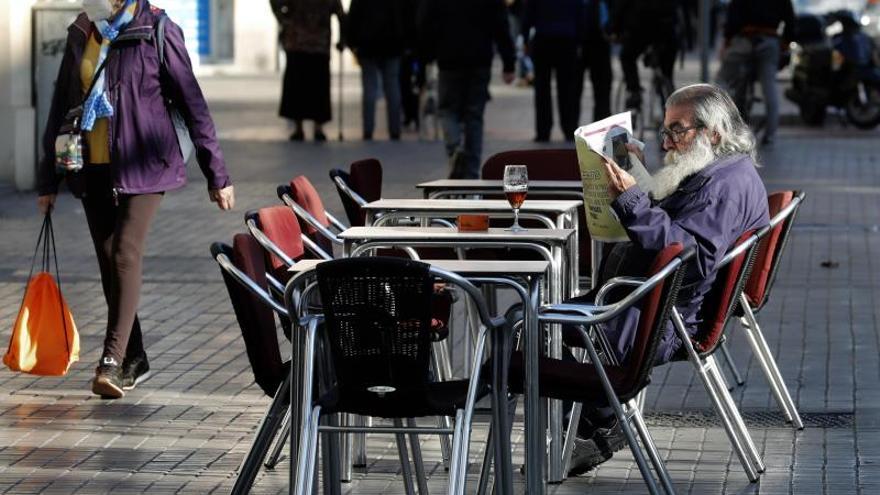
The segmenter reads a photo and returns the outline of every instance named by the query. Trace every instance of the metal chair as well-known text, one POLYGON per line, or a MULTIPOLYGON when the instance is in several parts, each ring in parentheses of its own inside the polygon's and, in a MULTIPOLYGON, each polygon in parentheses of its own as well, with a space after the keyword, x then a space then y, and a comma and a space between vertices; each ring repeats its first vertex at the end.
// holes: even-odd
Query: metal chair
POLYGON ((683 344, 674 360, 686 360, 691 363, 704 386, 716 411, 721 418, 725 430, 749 480, 754 483, 764 469, 764 463, 729 392, 728 387, 720 371, 714 355, 723 340, 725 328, 738 302, 753 264, 759 241, 770 229, 766 227, 757 232, 749 231, 742 235, 718 265, 716 277, 701 306, 700 322, 695 335, 691 337, 679 312, 673 307, 672 320, 676 331, 683 344))
POLYGON ((366 213, 360 209, 365 204, 380 199, 382 187, 382 167, 379 160, 372 158, 355 161, 351 164, 348 172, 337 169, 330 170, 329 174, 331 179, 339 192, 340 198, 351 226, 361 226, 365 225, 366 213))
MULTIPOLYGON (((245 344, 247 354, 256 382, 266 394, 273 399, 259 426, 251 447, 241 465, 232 492, 234 494, 244 494, 249 492, 264 459, 278 430, 287 431, 289 420, 288 414, 290 402, 290 362, 282 362, 273 311, 286 320, 288 312, 268 291, 263 250, 251 236, 238 234, 234 237, 232 246, 217 242, 211 245, 210 251, 220 268, 245 344)), ((275 448, 267 463, 267 467, 272 468, 277 462, 286 434, 278 435, 275 448)))
MULTIPOLYGON (((538 317, 540 322, 575 325, 580 331, 582 344, 587 350, 590 362, 560 360, 543 357, 539 360, 539 384, 541 396, 597 405, 611 404, 650 493, 659 493, 658 485, 649 468, 632 428, 634 426, 653 466, 661 487, 667 493, 675 493, 670 476, 656 448, 636 402, 636 397, 649 383, 657 348, 667 326, 670 313, 674 306, 684 273, 685 263, 696 254, 693 248, 686 249, 679 243, 673 243, 658 253, 643 277, 617 277, 609 280, 597 291, 594 305, 565 303, 541 307, 538 317), (632 351, 624 364, 604 363, 587 329, 610 321, 631 308, 639 308, 639 320, 632 351), (626 286, 628 293, 617 302, 606 304, 604 300, 608 292, 626 286)), ((524 373, 523 355, 515 352, 512 362, 509 384, 514 391, 521 392, 524 373)), ((570 429, 565 445, 565 460, 570 459, 577 422, 570 429)), ((575 408, 571 414, 578 417, 581 409, 575 408)))
POLYGON ((754 266, 750 276, 740 297, 736 315, 744 331, 753 353, 770 385, 771 390, 785 417, 796 429, 803 429, 804 425, 756 318, 756 314, 766 305, 780 265, 780 261, 788 241, 797 212, 805 197, 805 192, 783 191, 769 195, 768 200, 771 218, 768 233, 764 236, 759 244, 754 266))
MULTIPOLYGON (((291 313, 304 316, 298 321, 307 331, 302 393, 302 433, 300 438, 295 494, 312 494, 318 432, 366 431, 397 434, 400 440, 404 433, 453 434, 448 494, 464 494, 472 415, 476 401, 488 392, 481 374, 481 363, 485 352, 487 331, 501 331, 505 319, 491 317, 479 290, 460 276, 417 261, 400 258, 372 257, 327 261, 316 266, 315 273, 305 272, 292 279, 285 294, 285 302, 291 313), (433 289, 436 278, 455 284, 474 300, 483 326, 479 333, 470 379, 432 382, 430 374, 431 318, 433 289), (352 427, 318 425, 322 417, 334 412, 394 419, 394 426, 352 427), (302 282, 315 275, 323 307, 323 315, 310 314, 300 301, 309 300, 309 288, 294 296, 302 282), (403 419, 425 416, 455 416, 455 428, 403 426, 403 419), (316 361, 324 363, 323 383, 315 384, 316 361), (315 347, 319 339, 324 343, 328 359, 321 361, 315 347), (324 321, 324 328, 318 336, 319 321, 324 321)), ((420 492, 427 482, 419 475, 420 492)), ((329 461, 333 464, 336 460, 331 454, 329 461)), ((325 476, 325 483, 334 482, 325 476)))
POLYGON ((276 191, 279 199, 292 209, 299 221, 301 230, 305 235, 304 240, 306 247, 318 257, 325 259, 333 259, 333 245, 343 245, 337 234, 348 227, 329 212, 324 209, 324 205, 317 191, 309 180, 304 176, 300 175, 291 180, 288 185, 279 185, 276 191))

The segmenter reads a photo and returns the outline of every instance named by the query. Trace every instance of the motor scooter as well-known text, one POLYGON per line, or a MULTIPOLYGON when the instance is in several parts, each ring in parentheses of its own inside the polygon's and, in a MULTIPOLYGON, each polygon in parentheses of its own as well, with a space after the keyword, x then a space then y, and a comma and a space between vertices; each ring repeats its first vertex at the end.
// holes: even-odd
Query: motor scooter
POLYGON ((862 129, 872 129, 880 123, 880 65, 876 48, 872 39, 861 31, 861 25, 850 11, 837 11, 824 16, 808 15, 798 16, 797 40, 792 47, 792 74, 791 85, 785 92, 785 97, 799 105, 801 120, 810 125, 821 125, 824 121, 828 106, 842 110, 846 117, 846 121, 862 129))

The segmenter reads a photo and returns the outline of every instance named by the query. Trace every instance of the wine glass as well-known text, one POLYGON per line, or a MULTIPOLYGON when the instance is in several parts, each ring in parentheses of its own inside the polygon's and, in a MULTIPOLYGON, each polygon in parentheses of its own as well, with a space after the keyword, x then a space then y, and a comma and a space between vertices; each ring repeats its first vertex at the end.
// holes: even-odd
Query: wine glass
POLYGON ((524 165, 506 165, 504 171, 503 186, 506 197, 512 208, 514 213, 514 220, 513 225, 506 231, 517 232, 526 230, 519 225, 518 220, 519 210, 526 197, 528 189, 528 182, 527 167, 524 165))

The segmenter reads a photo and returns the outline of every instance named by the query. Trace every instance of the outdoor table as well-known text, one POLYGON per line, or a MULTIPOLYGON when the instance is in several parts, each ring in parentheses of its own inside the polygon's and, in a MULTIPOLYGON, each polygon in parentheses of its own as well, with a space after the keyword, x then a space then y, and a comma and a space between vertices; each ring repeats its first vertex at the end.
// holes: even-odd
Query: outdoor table
MULTIPOLYGON (((571 229, 530 229, 515 233, 499 228, 491 228, 487 231, 461 232, 453 228, 431 227, 351 227, 338 235, 343 241, 343 252, 345 257, 358 256, 376 248, 413 247, 492 248, 525 248, 539 252, 549 263, 549 276, 545 280, 548 287, 546 300, 550 303, 560 303, 577 288, 571 285, 571 277, 565 276, 571 265, 569 246, 577 231, 571 229)), ((549 442, 548 475, 551 481, 562 481, 552 477, 552 473, 562 471, 563 418, 562 401, 549 399, 549 442)), ((550 330, 549 356, 559 360, 562 356, 562 338, 560 325, 551 325, 550 330)), ((527 459, 527 473, 541 473, 539 465, 529 464, 543 456, 543 447, 536 452, 535 445, 527 442, 527 448, 533 448, 527 459)), ((532 474, 530 483, 543 483, 543 476, 532 474)), ((528 387, 532 382, 537 387, 537 374, 526 377, 528 387)), ((542 493, 537 490, 528 493, 542 493)))
MULTIPOLYGON (((422 189, 424 197, 430 199, 448 198, 452 196, 471 195, 499 194, 503 193, 503 181, 490 179, 441 179, 416 184, 417 188, 422 189)), ((550 193, 575 199, 583 199, 582 180, 529 180, 529 191, 539 193, 550 193)))
MULTIPOLYGON (((420 218, 425 221, 421 225, 427 227, 427 220, 431 218, 445 218, 454 217, 460 214, 486 214, 492 216, 513 217, 512 209, 506 200, 482 199, 381 199, 362 206, 366 213, 366 224, 380 226, 401 218, 420 218)), ((548 229, 578 229, 578 221, 577 208, 582 205, 582 200, 535 200, 526 199, 520 209, 520 217, 536 219, 544 223, 548 229)), ((578 238, 575 234, 568 244, 570 267, 578 267, 578 238)), ((570 287, 577 288, 578 274, 576 269, 569 271, 571 276, 570 287)))
MULTIPOLYGON (((550 261, 498 260, 422 260, 424 262, 445 270, 457 273, 474 282, 505 285, 514 289, 522 300, 524 309, 523 335, 525 362, 525 398, 526 476, 530 493, 543 493, 544 489, 541 468, 543 463, 544 437, 538 383, 538 367, 541 342, 537 317, 538 306, 541 302, 541 281, 550 266, 550 261)), ((509 430, 506 391, 506 383, 493 383, 492 412, 495 432, 494 439, 497 493, 512 493, 511 451, 510 436, 505 433, 509 430)), ((290 441, 292 457, 298 444, 297 436, 306 411, 300 410, 297 392, 303 372, 292 365, 291 396, 292 412, 291 416, 290 441)), ((493 359, 502 360, 500 369, 507 369, 509 356, 507 336, 494 331, 490 337, 494 354, 493 359)), ((291 274, 307 273, 324 260, 301 260, 288 269, 291 274)), ((303 339, 291 338, 292 356, 303 356, 303 339)), ((295 486, 293 461, 291 467, 291 487, 295 486)), ((289 283, 299 283, 301 277, 293 277, 289 283)))

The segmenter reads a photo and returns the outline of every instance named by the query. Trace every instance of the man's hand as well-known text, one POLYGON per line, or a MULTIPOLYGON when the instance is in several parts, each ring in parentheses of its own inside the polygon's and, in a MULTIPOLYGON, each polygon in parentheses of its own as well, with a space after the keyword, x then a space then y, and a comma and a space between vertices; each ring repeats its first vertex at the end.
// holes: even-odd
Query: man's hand
POLYGON ((233 185, 231 185, 221 189, 213 189, 209 190, 209 196, 211 201, 217 203, 219 208, 222 210, 229 210, 233 208, 235 202, 233 185))
POLYGON ((38 208, 41 214, 45 215, 53 210, 56 201, 57 195, 55 194, 39 195, 37 201, 38 208))
POLYGON ((514 82, 515 78, 515 72, 511 71, 509 72, 503 72, 502 77, 505 84, 510 84, 514 82))
POLYGON ((643 165, 645 162, 644 152, 643 149, 634 143, 626 143, 625 146, 628 151, 629 152, 634 154, 643 165))
POLYGON ((613 200, 625 191, 636 184, 636 180, 627 172, 620 168, 612 159, 605 157, 604 160, 606 174, 609 180, 608 190, 609 194, 613 200))

